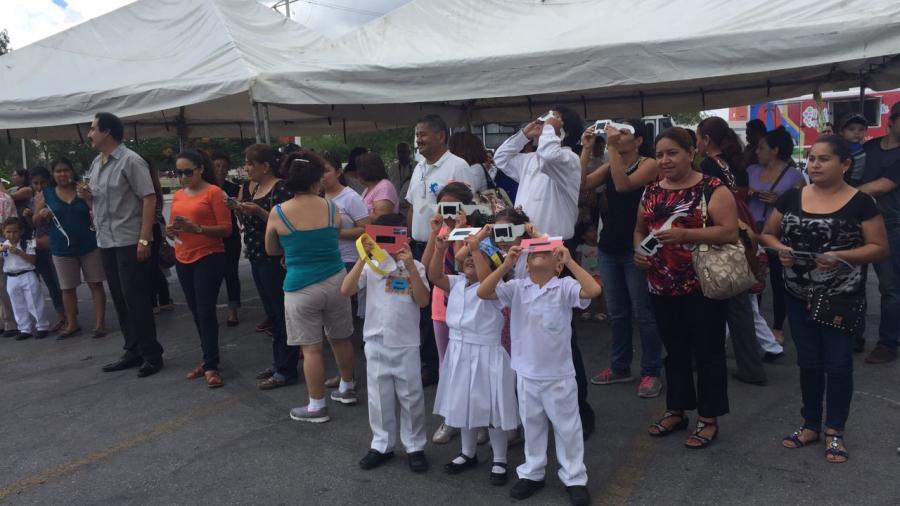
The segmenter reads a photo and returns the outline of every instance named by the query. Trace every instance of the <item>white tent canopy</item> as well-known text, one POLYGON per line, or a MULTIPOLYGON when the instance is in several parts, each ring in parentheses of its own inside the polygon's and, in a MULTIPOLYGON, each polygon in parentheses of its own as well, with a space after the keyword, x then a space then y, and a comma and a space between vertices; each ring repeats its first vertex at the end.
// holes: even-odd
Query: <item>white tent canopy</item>
MULTIPOLYGON (((5 136, 41 139, 85 139, 87 132, 85 126, 97 111, 109 111, 125 118, 129 137, 174 136, 192 137, 205 136, 254 137, 255 107, 251 106, 253 82, 260 72, 271 69, 288 60, 301 61, 307 48, 322 37, 253 0, 141 0, 0 57, 0 128, 5 136)), ((259 107, 259 121, 268 114, 272 135, 373 128, 372 122, 344 122, 327 114, 315 115, 271 105, 259 107)))
POLYGON ((701 110, 858 85, 861 72, 868 88, 883 89, 900 87, 900 3, 895 0, 774 0, 762 1, 650 0, 631 2, 576 0, 416 0, 341 38, 323 42, 314 53, 261 74, 253 95, 264 102, 305 105, 298 109, 316 114, 326 110, 344 110, 347 117, 357 117, 360 104, 371 104, 366 108, 408 121, 420 111, 437 107, 454 112, 447 119, 456 124, 473 121, 517 121, 537 116, 555 102, 569 103, 589 118, 701 110))

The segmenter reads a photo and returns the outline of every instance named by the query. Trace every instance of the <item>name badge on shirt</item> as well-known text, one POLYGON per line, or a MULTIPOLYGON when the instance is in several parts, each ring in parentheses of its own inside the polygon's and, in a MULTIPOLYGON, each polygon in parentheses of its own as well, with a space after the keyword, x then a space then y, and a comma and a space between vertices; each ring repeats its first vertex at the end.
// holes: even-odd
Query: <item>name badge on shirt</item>
POLYGON ((407 295, 411 293, 410 284, 407 278, 399 277, 387 277, 385 280, 385 290, 387 293, 391 293, 399 295, 407 295))

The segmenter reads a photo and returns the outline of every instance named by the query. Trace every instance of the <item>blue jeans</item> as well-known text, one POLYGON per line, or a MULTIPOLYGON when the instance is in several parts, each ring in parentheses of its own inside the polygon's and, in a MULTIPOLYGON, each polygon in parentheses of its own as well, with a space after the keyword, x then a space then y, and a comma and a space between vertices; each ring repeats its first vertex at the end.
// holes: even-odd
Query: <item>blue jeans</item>
POLYGON ((900 344, 900 223, 885 221, 890 251, 888 257, 881 261, 873 264, 878 277, 881 296, 879 336, 878 344, 896 350, 900 344))
POLYGON ((853 337, 849 334, 836 329, 819 324, 810 319, 806 302, 786 293, 786 305, 792 338, 797 349, 797 360, 800 371, 803 427, 817 431, 821 431, 823 402, 826 410, 825 427, 842 432, 848 417, 853 390, 853 337))
POLYGON ((633 355, 632 337, 633 333, 632 317, 637 321, 642 346, 641 365, 641 376, 659 377, 662 364, 662 343, 649 295, 646 273, 635 266, 633 262, 633 252, 618 256, 601 251, 599 257, 599 273, 603 283, 612 334, 611 351, 611 369, 618 373, 629 373, 633 355))

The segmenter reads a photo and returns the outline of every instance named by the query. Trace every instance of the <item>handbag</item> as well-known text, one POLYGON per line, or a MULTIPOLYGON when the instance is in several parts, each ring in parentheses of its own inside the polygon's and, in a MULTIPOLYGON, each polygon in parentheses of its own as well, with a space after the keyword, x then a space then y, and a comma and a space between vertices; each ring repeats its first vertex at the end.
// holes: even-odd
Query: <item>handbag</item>
POLYGON ((864 294, 856 295, 834 295, 820 290, 812 293, 810 297, 809 306, 810 319, 819 324, 846 332, 851 335, 855 334, 864 322, 866 310, 866 299, 864 294))
POLYGON ((513 204, 505 190, 497 186, 491 177, 488 171, 483 164, 479 164, 483 171, 488 188, 477 192, 474 199, 476 204, 482 204, 488 206, 494 216, 501 211, 512 208, 513 204))
MULTIPOLYGON (((703 295, 710 299, 721 300, 726 300, 734 297, 749 290, 757 281, 751 270, 746 258, 744 246, 738 241, 737 243, 717 245, 701 244, 695 245, 691 253, 693 266, 699 281, 703 295)), ((705 183, 702 191, 700 205, 703 228, 707 227, 708 211, 706 192, 707 188, 705 183)))

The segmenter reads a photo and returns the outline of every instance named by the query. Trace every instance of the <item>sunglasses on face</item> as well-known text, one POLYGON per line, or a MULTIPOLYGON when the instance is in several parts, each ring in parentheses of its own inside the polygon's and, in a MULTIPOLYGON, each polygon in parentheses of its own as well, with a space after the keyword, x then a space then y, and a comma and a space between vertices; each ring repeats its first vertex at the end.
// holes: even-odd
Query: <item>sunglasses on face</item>
POLYGON ((176 177, 192 177, 194 173, 195 169, 185 169, 183 170, 178 169, 174 170, 176 177))

